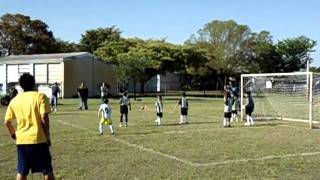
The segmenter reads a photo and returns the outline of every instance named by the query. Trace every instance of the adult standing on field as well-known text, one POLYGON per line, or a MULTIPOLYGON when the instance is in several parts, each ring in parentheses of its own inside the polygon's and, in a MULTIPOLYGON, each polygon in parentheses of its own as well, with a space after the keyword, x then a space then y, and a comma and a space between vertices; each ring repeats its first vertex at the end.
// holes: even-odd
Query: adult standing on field
POLYGON ((130 100, 128 96, 127 92, 126 90, 123 94, 123 95, 120 99, 120 115, 121 113, 120 120, 120 125, 118 126, 122 127, 123 125, 123 114, 125 117, 125 124, 124 126, 128 127, 128 109, 132 110, 131 109, 131 105, 130 100))
POLYGON ((51 110, 53 111, 57 111, 58 99, 58 93, 60 96, 60 89, 57 82, 55 82, 55 84, 51 87, 52 93, 50 102, 51 106, 51 110))
POLYGON ((101 101, 103 102, 104 97, 107 97, 108 92, 108 88, 105 84, 104 81, 100 87, 101 95, 101 101))
POLYGON ((45 179, 54 179, 53 169, 51 162, 51 156, 49 148, 51 145, 49 126, 49 117, 50 107, 47 96, 42 93, 37 92, 34 90, 35 80, 33 76, 29 74, 24 74, 19 78, 19 83, 24 92, 17 95, 10 103, 7 109, 5 117, 5 124, 7 127, 12 138, 16 141, 17 149, 17 157, 18 161, 17 166, 17 175, 16 179, 27 179, 30 169, 32 173, 43 173, 45 179), (14 119, 17 125, 15 130, 13 124, 14 119))
POLYGON ((83 81, 82 81, 79 87, 78 88, 78 94, 80 103, 79 108, 79 110, 85 109, 86 111, 88 108, 87 102, 88 98, 88 92, 89 94, 88 88, 83 81))

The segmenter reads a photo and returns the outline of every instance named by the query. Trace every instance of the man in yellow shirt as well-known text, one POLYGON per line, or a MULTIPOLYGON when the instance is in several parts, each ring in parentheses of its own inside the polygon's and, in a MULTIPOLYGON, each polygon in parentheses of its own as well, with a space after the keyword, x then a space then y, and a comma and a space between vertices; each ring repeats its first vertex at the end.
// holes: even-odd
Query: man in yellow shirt
POLYGON ((51 156, 49 148, 51 144, 49 128, 49 118, 48 114, 50 110, 48 99, 44 94, 34 91, 35 81, 34 77, 29 74, 24 74, 19 78, 19 83, 24 92, 17 95, 9 104, 5 117, 5 124, 7 127, 11 136, 16 142, 18 155, 17 174, 17 179, 26 179, 31 168, 31 173, 39 172, 43 173, 45 179, 54 179, 53 169, 51 162, 51 156), (17 127, 15 129, 12 123, 16 120, 17 127))

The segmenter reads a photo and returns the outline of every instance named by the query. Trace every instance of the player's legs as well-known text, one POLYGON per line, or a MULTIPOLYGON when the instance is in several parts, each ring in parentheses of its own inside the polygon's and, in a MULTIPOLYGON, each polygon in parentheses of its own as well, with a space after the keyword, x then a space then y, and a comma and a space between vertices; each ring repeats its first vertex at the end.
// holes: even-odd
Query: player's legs
POLYGON ((184 123, 184 119, 183 115, 180 115, 180 124, 183 124, 184 123))
POLYGON ((27 175, 25 175, 25 176, 18 173, 16 177, 16 180, 27 180, 27 175))
POLYGON ((83 101, 81 97, 79 97, 79 108, 80 110, 83 109, 83 101))
POLYGON ((250 125, 250 117, 247 113, 246 117, 246 121, 245 125, 250 125))
POLYGON ((58 100, 57 96, 53 96, 53 110, 56 111, 57 111, 57 100, 58 102, 57 98, 58 100))
POLYGON ((55 178, 53 172, 50 173, 46 174, 45 173, 44 178, 46 180, 54 180, 55 178))
POLYGON ((128 126, 128 113, 126 113, 125 116, 125 126, 128 126))
POLYGON ((122 127, 123 119, 123 113, 121 113, 120 118, 120 123, 119 127, 122 127))
POLYGON ((99 125, 99 134, 102 135, 104 130, 103 127, 103 123, 100 122, 99 125))
POLYGON ((249 116, 249 121, 251 125, 254 125, 253 118, 251 117, 251 113, 249 116))
POLYGON ((88 98, 84 98, 83 101, 85 109, 86 111, 88 108, 88 103, 87 105, 88 98))

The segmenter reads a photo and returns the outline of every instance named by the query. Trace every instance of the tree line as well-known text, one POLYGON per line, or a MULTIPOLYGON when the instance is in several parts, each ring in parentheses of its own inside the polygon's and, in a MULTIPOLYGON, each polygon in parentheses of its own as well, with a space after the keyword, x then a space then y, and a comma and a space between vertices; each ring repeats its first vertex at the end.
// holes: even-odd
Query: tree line
MULTIPOLYGON (((174 44, 166 41, 166 39, 156 39, 126 38, 121 35, 121 30, 115 26, 87 30, 82 36, 79 43, 70 42, 54 37, 53 33, 45 22, 38 20, 33 20, 28 16, 17 14, 6 14, 0 17, 0 56, 27 54, 58 53, 86 51, 96 55, 105 61, 116 65, 118 79, 124 82, 132 82, 134 85, 140 82, 142 93, 144 84, 152 77, 157 74, 165 74, 168 72, 178 73, 181 77, 181 88, 201 90, 206 89, 221 89, 229 76, 239 77, 240 73, 258 73, 289 72, 298 71, 305 68, 308 61, 312 62, 310 55, 317 42, 307 37, 302 36, 284 39, 274 43, 270 31, 253 32, 248 25, 239 24, 233 20, 223 21, 216 20, 207 23, 194 34, 193 34, 182 44, 174 44)), ((318 70, 314 66, 312 70, 318 70)))

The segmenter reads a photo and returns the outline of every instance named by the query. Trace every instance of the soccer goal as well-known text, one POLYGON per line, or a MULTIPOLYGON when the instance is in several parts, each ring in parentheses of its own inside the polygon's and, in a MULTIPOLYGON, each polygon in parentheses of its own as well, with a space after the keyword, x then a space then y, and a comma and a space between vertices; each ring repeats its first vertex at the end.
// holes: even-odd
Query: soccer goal
POLYGON ((316 123, 317 125, 320 118, 320 75, 310 72, 295 72, 293 73, 277 73, 255 74, 241 74, 241 119, 245 117, 245 112, 244 108, 246 104, 246 100, 245 96, 246 92, 250 91, 255 103, 255 106, 253 115, 254 119, 269 120, 283 120, 301 122, 309 123, 311 129, 316 123))

